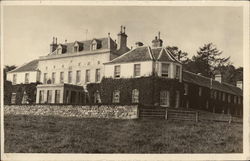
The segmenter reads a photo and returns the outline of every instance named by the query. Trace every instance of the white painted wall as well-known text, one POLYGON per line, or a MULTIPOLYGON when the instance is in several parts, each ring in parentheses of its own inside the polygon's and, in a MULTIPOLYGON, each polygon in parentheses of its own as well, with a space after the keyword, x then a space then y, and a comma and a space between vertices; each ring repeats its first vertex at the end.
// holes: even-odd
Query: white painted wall
POLYGON ((52 79, 52 72, 56 73, 55 85, 56 84, 60 83, 60 72, 64 72, 64 83, 68 83, 68 72, 72 70, 72 84, 77 84, 76 81, 76 71, 80 70, 81 76, 80 84, 79 82, 78 85, 82 85, 86 84, 85 81, 86 70, 89 69, 90 71, 90 82, 95 82, 96 69, 100 69, 101 77, 102 79, 104 68, 103 62, 104 63, 109 61, 109 53, 97 53, 99 54, 80 55, 76 57, 68 57, 56 59, 52 59, 44 60, 39 61, 39 65, 38 67, 41 72, 41 82, 43 82, 44 73, 48 73, 48 79, 52 79), (99 60, 100 64, 97 64, 99 60))
POLYGON ((156 71, 159 77, 160 75, 161 77, 162 71, 162 63, 166 63, 169 64, 169 78, 170 78, 174 79, 176 76, 176 66, 179 66, 180 68, 180 83, 182 80, 182 65, 178 64, 179 63, 167 62, 156 62, 156 71))
POLYGON ((37 82, 37 77, 38 71, 30 71, 26 72, 17 72, 7 73, 7 80, 13 82, 13 75, 16 74, 16 84, 20 84, 23 83, 24 85, 25 81, 25 74, 28 73, 29 73, 29 83, 33 83, 37 82))
POLYGON ((108 77, 114 78, 114 66, 119 65, 120 65, 120 71, 121 69, 120 77, 123 78, 130 78, 134 77, 134 64, 140 64, 141 66, 141 76, 148 76, 152 75, 153 67, 153 62, 151 61, 145 61, 143 62, 133 62, 129 63, 115 64, 107 64, 105 65, 104 74, 105 77, 110 78, 108 77))

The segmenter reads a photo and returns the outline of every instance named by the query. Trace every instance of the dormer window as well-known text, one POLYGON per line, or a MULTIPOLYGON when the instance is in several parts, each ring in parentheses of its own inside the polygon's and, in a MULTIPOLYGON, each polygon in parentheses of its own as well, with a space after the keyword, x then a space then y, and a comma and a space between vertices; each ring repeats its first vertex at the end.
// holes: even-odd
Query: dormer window
POLYGON ((94 39, 92 42, 90 48, 91 46, 91 50, 96 50, 100 48, 101 46, 100 42, 99 41, 99 40, 94 39))
POLYGON ((75 53, 78 52, 78 46, 74 46, 74 51, 75 53))
POLYGON ((60 45, 57 49, 57 54, 62 54, 62 47, 60 45))
POLYGON ((74 53, 79 52, 79 46, 78 42, 75 42, 73 49, 73 51, 74 53))
POLYGON ((92 43, 92 50, 97 50, 97 43, 95 42, 96 43, 92 43))

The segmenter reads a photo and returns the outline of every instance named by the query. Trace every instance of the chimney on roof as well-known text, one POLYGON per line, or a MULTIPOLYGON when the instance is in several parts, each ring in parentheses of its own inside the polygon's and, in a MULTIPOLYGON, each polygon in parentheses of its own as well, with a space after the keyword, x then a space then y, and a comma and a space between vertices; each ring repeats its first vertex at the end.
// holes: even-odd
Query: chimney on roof
POLYGON ((121 26, 121 29, 119 33, 118 34, 117 50, 123 49, 127 48, 127 36, 125 32, 125 28, 126 30, 125 26, 121 26))
POLYGON ((58 45, 57 44, 57 38, 55 37, 53 37, 53 40, 51 44, 50 45, 50 53, 54 52, 56 49, 58 45))
POLYGON ((141 42, 137 42, 135 43, 136 47, 139 47, 145 45, 141 42))
POLYGON ((156 35, 155 38, 156 39, 152 40, 152 47, 162 47, 163 42, 160 38, 160 32, 158 32, 158 38, 156 35))
POLYGON ((222 83, 222 74, 218 71, 216 71, 215 74, 215 80, 221 83, 222 83))
POLYGON ((242 90, 243 88, 243 81, 237 81, 236 84, 236 86, 242 90))

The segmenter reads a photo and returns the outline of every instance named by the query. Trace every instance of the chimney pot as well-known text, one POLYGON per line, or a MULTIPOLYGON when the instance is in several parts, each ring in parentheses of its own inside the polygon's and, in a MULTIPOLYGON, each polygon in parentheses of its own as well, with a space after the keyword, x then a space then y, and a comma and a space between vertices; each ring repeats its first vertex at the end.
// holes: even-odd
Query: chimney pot
POLYGON ((237 81, 236 84, 236 86, 242 90, 243 88, 243 81, 237 81))
POLYGON ((215 76, 215 80, 221 83, 222 83, 222 75, 220 74, 216 74, 215 76))
POLYGON ((135 43, 136 47, 139 47, 145 45, 141 42, 137 42, 135 43))

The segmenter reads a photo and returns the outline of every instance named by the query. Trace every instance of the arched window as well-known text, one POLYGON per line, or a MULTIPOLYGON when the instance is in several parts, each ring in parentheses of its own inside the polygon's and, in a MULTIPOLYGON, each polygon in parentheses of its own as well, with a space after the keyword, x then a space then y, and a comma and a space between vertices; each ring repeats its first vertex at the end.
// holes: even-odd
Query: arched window
POLYGON ((132 103, 139 103, 139 90, 137 89, 133 89, 132 92, 132 103))
POLYGON ((169 98, 169 91, 165 90, 161 90, 163 91, 160 91, 160 105, 164 106, 169 107, 169 101, 170 103, 169 98))
POLYGON ((120 91, 119 90, 115 90, 114 92, 113 90, 113 97, 112 102, 115 103, 120 103, 120 91))
POLYGON ((97 90, 94 94, 94 103, 101 103, 101 100, 99 91, 97 90))

